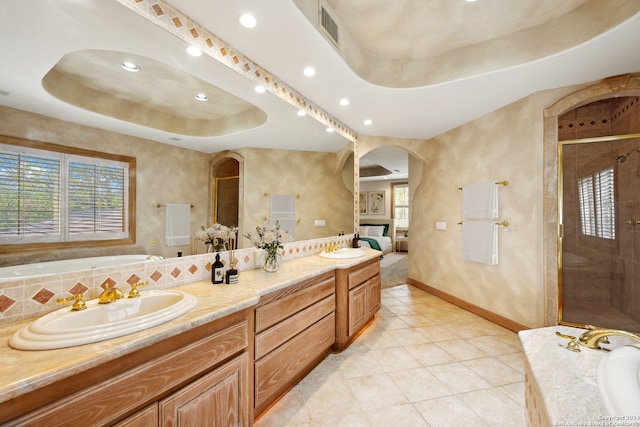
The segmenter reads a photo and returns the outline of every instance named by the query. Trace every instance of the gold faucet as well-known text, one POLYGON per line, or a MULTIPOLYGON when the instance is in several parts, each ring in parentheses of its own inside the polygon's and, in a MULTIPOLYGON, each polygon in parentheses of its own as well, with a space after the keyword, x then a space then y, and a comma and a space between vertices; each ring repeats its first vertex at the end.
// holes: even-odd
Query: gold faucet
POLYGON ((124 295, 117 287, 113 287, 107 289, 103 291, 99 298, 99 304, 106 304, 111 303, 115 301, 124 297, 124 295))
POLYGON ((141 282, 143 283, 131 284, 131 289, 128 295, 128 298, 135 298, 140 297, 140 293, 138 289, 137 288, 141 286, 146 286, 150 283, 146 282, 141 282))
POLYGON ((57 299, 57 302, 60 303, 68 302, 73 300, 74 302, 72 306, 71 311, 79 311, 87 309, 86 304, 83 300, 83 295, 84 294, 80 293, 79 294, 73 295, 70 297, 57 299))
POLYGON ((579 344, 592 349, 601 349, 600 344, 602 343, 609 344, 608 337, 611 336, 621 336, 629 338, 638 342, 640 342, 640 336, 623 330, 607 329, 593 329, 583 333, 578 339, 578 344, 579 344))
POLYGON ((640 336, 626 331, 611 329, 600 328, 592 325, 585 325, 585 328, 589 331, 584 332, 578 337, 561 334, 560 332, 556 332, 557 336, 570 340, 566 348, 575 352, 580 352, 580 345, 591 349, 602 349, 599 344, 608 344, 610 343, 608 339, 609 336, 622 336, 640 342, 640 336))
POLYGON ((341 246, 337 244, 329 246, 325 250, 325 252, 329 253, 334 252, 341 249, 341 246))

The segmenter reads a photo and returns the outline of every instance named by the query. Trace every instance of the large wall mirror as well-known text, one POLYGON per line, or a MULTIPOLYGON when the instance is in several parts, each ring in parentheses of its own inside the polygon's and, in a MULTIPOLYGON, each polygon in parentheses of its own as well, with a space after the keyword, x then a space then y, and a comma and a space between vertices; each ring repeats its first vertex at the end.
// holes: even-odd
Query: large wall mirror
POLYGON ((47 2, 34 9, 24 2, 10 2, 3 12, 11 18, 0 32, 5 61, 14 65, 0 70, 0 134, 134 157, 137 161, 136 241, 134 245, 93 247, 45 252, 37 251, 3 254, 1 265, 8 265, 56 259, 129 253, 150 253, 168 257, 190 253, 190 245, 167 248, 164 244, 164 212, 156 207, 168 203, 191 204, 190 226, 192 233, 214 221, 240 226, 241 232, 249 231, 268 216, 268 201, 264 193, 300 194, 296 207, 296 239, 302 240, 353 232, 353 182, 344 179, 344 167, 353 178, 353 166, 339 160, 342 152, 352 149, 352 143, 338 132, 326 133, 326 126, 311 117, 298 117, 296 108, 269 92, 257 95, 252 82, 210 56, 191 57, 187 54, 185 41, 117 2, 88 0, 81 2, 47 2), (222 163, 212 164, 221 152, 233 153, 240 166, 222 163), (142 61, 137 73, 125 71, 120 65, 133 60, 142 61), (194 98, 200 91, 215 90, 207 102, 194 98), (118 31, 113 31, 113 22, 119 22, 118 31))

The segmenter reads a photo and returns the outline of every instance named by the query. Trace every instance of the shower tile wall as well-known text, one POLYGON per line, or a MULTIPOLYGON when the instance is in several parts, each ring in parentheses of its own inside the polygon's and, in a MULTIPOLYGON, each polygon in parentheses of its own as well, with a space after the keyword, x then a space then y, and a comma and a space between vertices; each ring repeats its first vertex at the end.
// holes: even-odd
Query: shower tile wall
MULTIPOLYGON (((609 315, 598 318, 600 325, 605 326, 636 329, 640 320, 640 312, 632 309, 640 304, 640 224, 635 224, 640 218, 640 153, 635 152, 640 146, 640 139, 635 139, 564 146, 563 151, 563 170, 564 178, 563 199, 563 220, 565 231, 563 242, 563 276, 562 280, 563 320, 578 323, 594 323, 594 312, 621 314, 616 321, 609 315), (612 240, 585 236, 581 234, 577 184, 579 178, 612 166, 615 170, 616 200, 616 238, 612 240), (616 156, 629 154, 624 163, 616 162, 616 156)), ((590 137, 636 133, 640 131, 640 106, 637 97, 601 101, 582 107, 566 114, 559 120, 559 139, 564 140, 590 137)))

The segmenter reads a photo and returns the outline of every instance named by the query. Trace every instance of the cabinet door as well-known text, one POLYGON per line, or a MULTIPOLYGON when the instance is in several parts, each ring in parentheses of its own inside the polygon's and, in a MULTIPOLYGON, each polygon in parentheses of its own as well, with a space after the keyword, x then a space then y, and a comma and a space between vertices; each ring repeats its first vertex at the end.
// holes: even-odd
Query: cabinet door
POLYGON ((381 305, 381 280, 380 276, 376 276, 367 282, 367 299, 368 317, 370 318, 380 309, 381 305))
POLYGON ((214 427, 249 426, 249 397, 250 391, 248 381, 249 357, 244 353, 239 356, 190 384, 159 403, 161 426, 209 426, 214 427))
POLYGON ((157 426, 159 425, 158 416, 158 404, 154 403, 146 408, 141 410, 122 421, 114 425, 114 427, 146 427, 157 426))
POLYGON ((349 324, 348 335, 351 336, 355 333, 365 324, 369 317, 369 312, 367 308, 367 287, 365 283, 349 291, 349 324))

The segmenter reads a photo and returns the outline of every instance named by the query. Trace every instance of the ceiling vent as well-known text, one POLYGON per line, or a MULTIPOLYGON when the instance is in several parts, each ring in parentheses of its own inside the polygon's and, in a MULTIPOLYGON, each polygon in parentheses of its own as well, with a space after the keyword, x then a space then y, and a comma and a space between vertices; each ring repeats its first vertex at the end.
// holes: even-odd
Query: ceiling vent
POLYGON ((337 23, 330 12, 325 4, 320 3, 320 15, 319 13, 320 26, 324 31, 325 36, 336 46, 334 47, 339 47, 339 28, 337 23))

